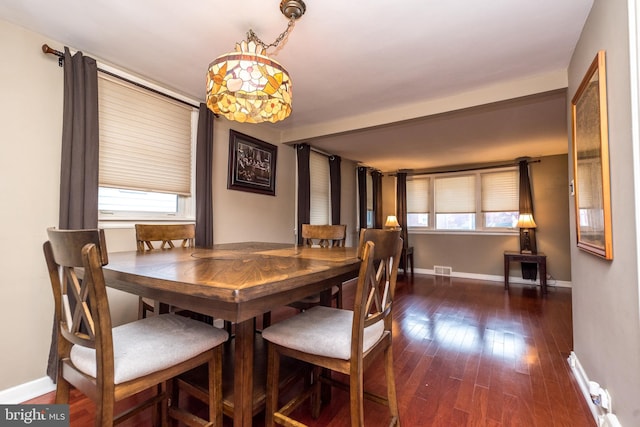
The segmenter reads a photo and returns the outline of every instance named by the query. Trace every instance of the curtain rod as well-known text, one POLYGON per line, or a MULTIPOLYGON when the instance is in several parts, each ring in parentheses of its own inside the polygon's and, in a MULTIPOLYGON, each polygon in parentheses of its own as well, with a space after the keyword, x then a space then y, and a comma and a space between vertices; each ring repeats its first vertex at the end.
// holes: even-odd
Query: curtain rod
MULTIPOLYGON (((187 101, 180 99, 158 90, 149 87, 140 83, 131 80, 112 72, 99 67, 97 69, 98 71, 123 81, 154 93, 191 107, 199 109, 199 105, 195 105, 187 101)), ((58 57, 58 65, 62 68, 64 61, 64 53, 60 51, 54 49, 50 47, 46 44, 42 44, 42 51, 46 54, 51 54, 58 57)), ((217 117, 219 116, 213 114, 217 117)))
POLYGON ((299 145, 303 145, 304 144, 309 145, 310 149, 310 151, 312 151, 330 158, 336 157, 336 155, 335 154, 331 154, 316 148, 307 143, 297 143, 292 145, 295 147, 299 145))
MULTIPOLYGON (((435 174, 463 172, 480 170, 489 169, 493 169, 503 167, 517 166, 520 163, 517 161, 513 162, 482 166, 454 169, 441 170, 437 171, 411 172, 407 172, 407 176, 431 175, 435 174)), ((527 164, 535 163, 539 163, 542 161, 538 159, 536 160, 527 160, 527 164)), ((392 176, 397 176, 397 172, 389 175, 392 176)))

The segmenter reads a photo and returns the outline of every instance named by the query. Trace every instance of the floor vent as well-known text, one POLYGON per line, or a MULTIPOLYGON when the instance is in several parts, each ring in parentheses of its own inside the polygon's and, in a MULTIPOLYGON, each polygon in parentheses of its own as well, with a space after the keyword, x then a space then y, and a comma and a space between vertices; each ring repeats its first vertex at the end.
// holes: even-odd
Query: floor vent
POLYGON ((449 266, 434 266, 434 274, 440 276, 451 276, 452 270, 453 269, 449 266))

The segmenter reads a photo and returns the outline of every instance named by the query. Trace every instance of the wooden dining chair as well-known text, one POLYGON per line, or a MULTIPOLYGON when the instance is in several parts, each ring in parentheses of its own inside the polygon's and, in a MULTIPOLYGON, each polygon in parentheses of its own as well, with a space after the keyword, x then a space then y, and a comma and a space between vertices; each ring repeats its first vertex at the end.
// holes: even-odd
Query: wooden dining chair
MULTIPOLYGON (((182 247, 193 247, 195 239, 195 224, 135 224, 137 250, 143 252, 147 250, 160 249, 171 249, 176 247, 176 242, 182 247)), ((138 311, 138 319, 146 318, 149 313, 155 313, 155 302, 139 296, 138 311)), ((170 311, 177 311, 174 307, 170 311)))
POLYGON ((321 369, 337 372, 349 376, 349 384, 340 384, 350 390, 351 427, 360 427, 364 425, 364 397, 389 405, 391 416, 391 425, 400 426, 393 366, 392 339, 392 312, 398 268, 402 247, 401 232, 366 228, 360 235, 359 255, 362 261, 358 278, 353 311, 323 306, 317 306, 275 324, 263 330, 262 337, 268 341, 267 390, 265 426, 271 427, 275 424, 290 426, 303 426, 289 416, 295 408, 308 399, 312 399, 312 416, 317 419, 320 408, 320 383, 340 385, 329 373, 320 377, 321 369), (281 356, 291 357, 315 365, 312 386, 283 406, 279 406, 278 382, 281 356), (387 397, 377 396, 364 391, 363 382, 364 373, 381 353, 384 353, 384 368, 386 376, 387 397))
POLYGON ((189 318, 172 314, 157 315, 113 328, 102 267, 109 262, 102 230, 65 230, 47 229, 49 239, 43 246, 54 298, 57 327, 57 351, 58 359, 56 404, 68 404, 70 386, 75 387, 96 403, 96 426, 112 426, 129 418, 140 411, 156 406, 153 416, 154 425, 167 425, 167 403, 166 382, 175 376, 201 365, 206 365, 209 375, 209 419, 215 426, 221 426, 222 412, 221 386, 222 344, 229 338, 226 331, 189 318), (115 403, 149 388, 156 391, 151 397, 118 415, 114 414, 115 403))
MULTIPOLYGON (((337 247, 344 247, 346 238, 346 225, 322 225, 302 224, 302 228, 301 233, 303 246, 329 249, 337 247)), ((312 307, 320 304, 320 295, 316 294, 289 304, 288 305, 302 311, 307 310, 312 307)), ((336 307, 343 308, 343 287, 341 283, 332 287, 331 293, 332 301, 335 299, 336 307)))

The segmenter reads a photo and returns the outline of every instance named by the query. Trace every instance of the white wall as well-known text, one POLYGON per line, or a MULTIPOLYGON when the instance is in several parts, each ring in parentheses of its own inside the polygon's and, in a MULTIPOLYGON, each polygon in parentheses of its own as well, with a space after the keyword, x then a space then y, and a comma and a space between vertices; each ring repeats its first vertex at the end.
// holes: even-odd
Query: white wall
MULTIPOLYGON (((595 0, 594 4, 570 63, 568 74, 568 100, 572 98, 587 69, 599 50, 606 50, 609 138, 613 235, 613 261, 606 261, 577 249, 572 243, 571 261, 572 265, 574 350, 589 379, 597 382, 611 393, 614 411, 623 426, 640 426, 640 311, 639 306, 636 207, 639 201, 634 199, 634 150, 637 145, 632 136, 631 98, 627 1, 595 0)), ((575 242, 575 213, 571 210, 572 242, 575 242)), ((570 163, 569 168, 571 174, 573 169, 570 163)), ((573 207, 573 197, 570 202, 573 207)))

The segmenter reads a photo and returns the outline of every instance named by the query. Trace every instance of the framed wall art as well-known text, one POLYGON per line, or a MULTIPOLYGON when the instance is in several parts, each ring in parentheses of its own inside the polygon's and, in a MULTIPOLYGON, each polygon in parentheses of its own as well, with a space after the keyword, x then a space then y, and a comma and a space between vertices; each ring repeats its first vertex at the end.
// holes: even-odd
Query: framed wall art
POLYGON ((573 183, 577 233, 577 245, 580 249, 608 260, 613 260, 612 240, 610 180, 608 138, 605 51, 600 51, 595 57, 574 96, 571 103, 572 114, 573 160, 574 179, 573 183))
POLYGON ((275 196, 277 146, 265 142, 230 129, 229 150, 228 177, 227 189, 246 191, 275 196))

